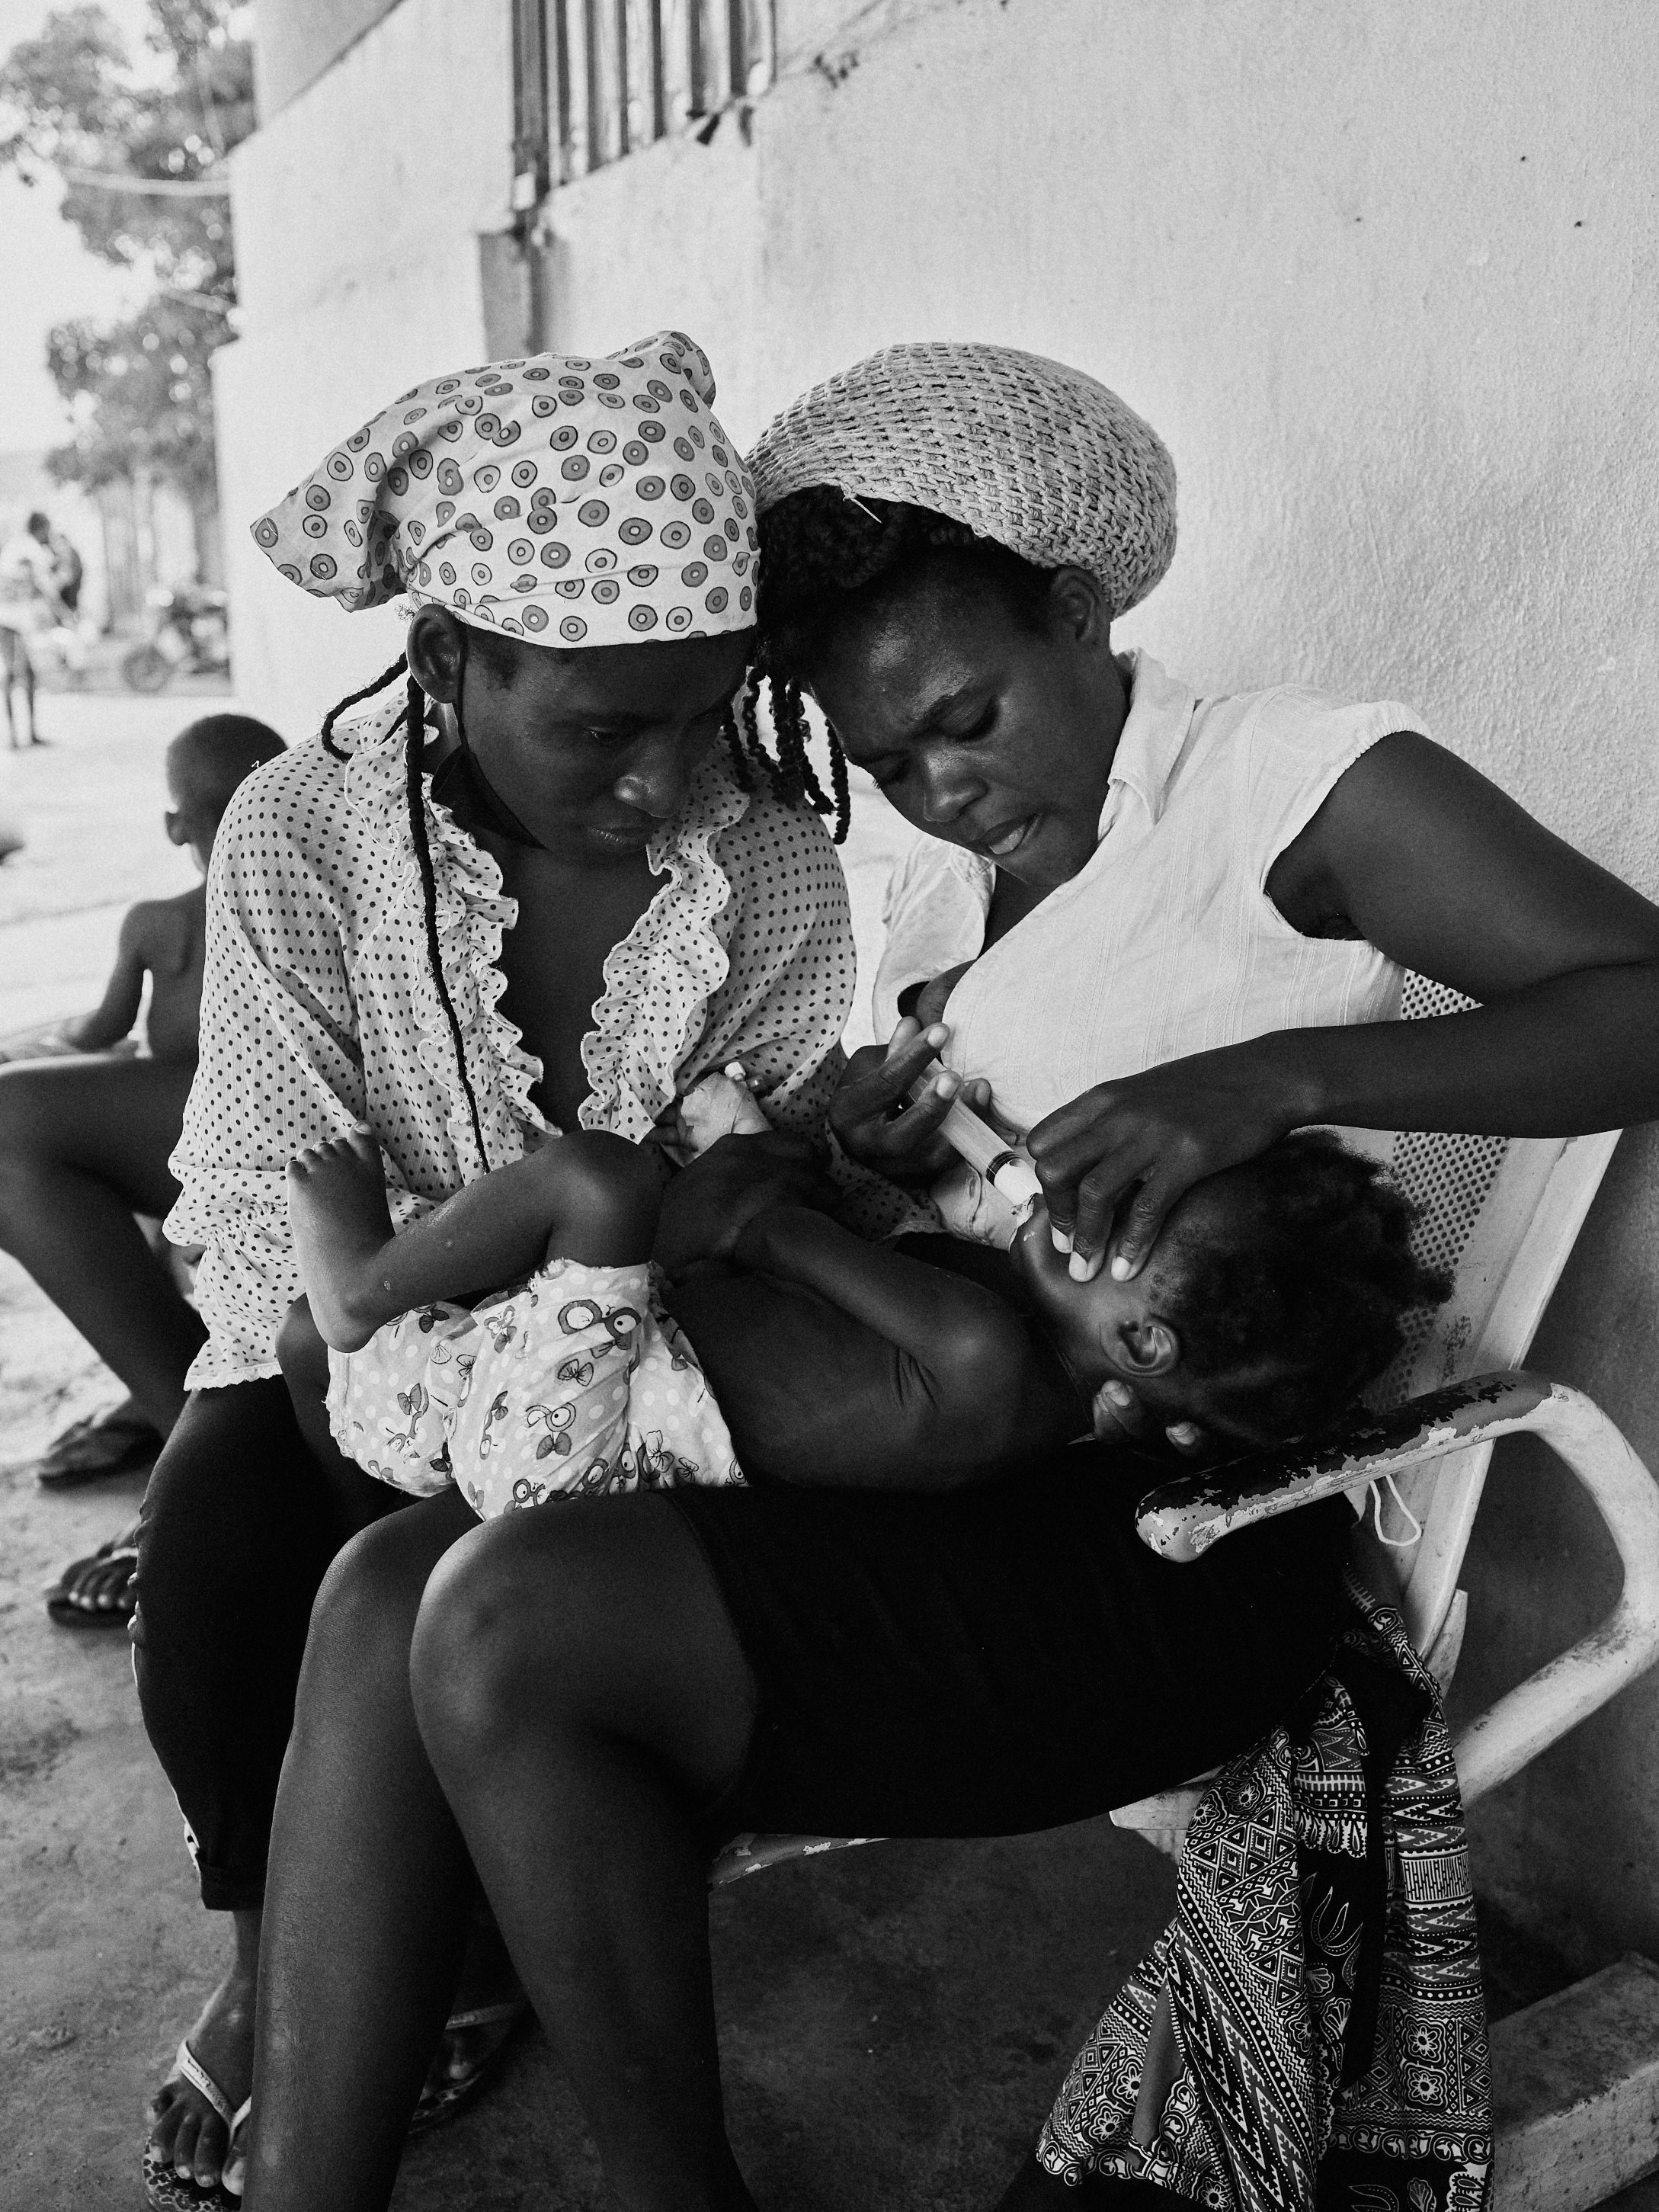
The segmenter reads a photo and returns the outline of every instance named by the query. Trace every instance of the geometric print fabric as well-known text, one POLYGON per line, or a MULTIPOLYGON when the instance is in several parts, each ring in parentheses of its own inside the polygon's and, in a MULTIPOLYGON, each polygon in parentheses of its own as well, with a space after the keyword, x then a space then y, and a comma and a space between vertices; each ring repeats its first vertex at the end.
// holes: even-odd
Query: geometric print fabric
POLYGON ((1217 2212, 1480 2212, 1489 2198, 1492 2149, 1486 2021, 1455 1772, 1435 1686, 1395 1613, 1350 1582, 1358 1616, 1297 1725, 1281 1729, 1223 1770, 1194 1814, 1177 1877, 1177 1917, 1115 1996, 1071 2069, 1041 2136, 1037 2156, 1047 2172, 1076 2185, 1090 2172, 1137 2180, 1217 2212), (1347 1680, 1355 1660, 1393 1668, 1425 1716, 1367 1768, 1367 1729, 1347 1680), (1130 2133, 1148 2046, 1173 2036, 1158 2057, 1176 2078, 1149 2145, 1135 2145, 1130 2133))

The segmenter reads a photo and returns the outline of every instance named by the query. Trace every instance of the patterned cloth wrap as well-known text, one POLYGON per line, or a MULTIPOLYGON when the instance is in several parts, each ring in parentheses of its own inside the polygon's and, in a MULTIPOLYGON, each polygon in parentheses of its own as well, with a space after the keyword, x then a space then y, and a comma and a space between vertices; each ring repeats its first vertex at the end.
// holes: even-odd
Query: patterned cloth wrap
POLYGON ((661 1304, 655 1272, 647 1263, 611 1267, 558 1260, 473 1310, 441 1302, 398 1317, 355 1354, 330 1353, 329 1419, 339 1447, 378 1479, 418 1495, 434 1494, 455 1480, 482 1519, 539 1504, 553 1495, 580 1496, 693 1483, 718 1486, 742 1483, 730 1436, 690 1343, 661 1304))
POLYGON ((1203 1798, 1188 1832, 1177 1881, 1177 1917, 1119 1992, 1071 2068, 1038 2143, 1041 2166, 1075 2186, 1090 2172, 1140 2182, 1157 2194, 1230 2212, 1480 2212, 1490 2199, 1492 2144, 1487 2027, 1456 1774, 1434 1683, 1408 1641, 1401 1617, 1349 1582, 1360 1616, 1295 1721, 1227 1765, 1203 1798), (1149 2148, 1134 2145, 1130 2130, 1149 2045, 1165 2077, 1180 2069, 1149 2148), (1175 2051, 1159 2050, 1158 1996, 1167 1989, 1175 2051))
POLYGON ((710 410, 716 388, 707 356, 684 334, 665 331, 604 359, 546 355, 447 374, 411 388, 348 439, 252 529, 254 539, 289 580, 352 611, 407 593, 411 606, 441 604, 465 621, 553 646, 585 647, 740 631, 751 627, 757 542, 753 487, 744 462, 710 410))

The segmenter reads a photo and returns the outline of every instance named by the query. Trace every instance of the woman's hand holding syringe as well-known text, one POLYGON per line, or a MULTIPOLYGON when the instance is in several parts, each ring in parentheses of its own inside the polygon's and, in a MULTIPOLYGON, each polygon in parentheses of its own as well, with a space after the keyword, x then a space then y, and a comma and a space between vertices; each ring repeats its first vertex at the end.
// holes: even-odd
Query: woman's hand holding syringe
POLYGON ((939 1063, 937 1056, 949 1041, 949 1028, 936 1023, 924 1030, 913 1018, 902 1019, 887 1045, 866 1047, 854 1053, 829 1109, 831 1126, 847 1155, 897 1182, 926 1187, 958 1156, 939 1127, 957 1098, 981 1115, 990 1106, 989 1085, 980 1080, 963 1080, 939 1063), (912 1087, 926 1075, 923 1093, 918 1097, 912 1087))
MULTIPOLYGON (((988 1181, 1022 1217, 1042 1197, 1040 1181, 1033 1164, 959 1096, 952 1097, 938 1128, 956 1152, 988 1181)), ((937 1060, 930 1061, 909 1086, 908 1097, 918 1103, 936 1094, 936 1085, 947 1072, 937 1060)))

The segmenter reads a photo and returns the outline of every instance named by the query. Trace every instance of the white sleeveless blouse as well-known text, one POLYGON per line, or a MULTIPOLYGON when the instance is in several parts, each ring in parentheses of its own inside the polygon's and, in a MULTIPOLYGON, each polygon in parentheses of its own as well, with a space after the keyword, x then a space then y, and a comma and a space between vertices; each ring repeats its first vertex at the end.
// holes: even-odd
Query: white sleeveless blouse
POLYGON ((1352 705, 1295 685, 1202 701, 1143 653, 1125 657, 1132 694, 1091 861, 993 946, 981 951, 994 875, 993 864, 961 848, 924 837, 896 872, 887 901, 888 941, 873 992, 878 1036, 890 1033, 900 991, 963 961, 973 962, 949 1000, 947 1063, 965 1075, 988 1079, 999 1112, 1024 1130, 1096 1084, 1282 1029, 1374 1022, 1398 1015, 1402 969, 1369 942, 1310 939, 1291 929, 1266 893, 1271 866, 1314 817, 1341 775, 1382 736, 1423 728, 1418 714, 1395 702, 1352 705))

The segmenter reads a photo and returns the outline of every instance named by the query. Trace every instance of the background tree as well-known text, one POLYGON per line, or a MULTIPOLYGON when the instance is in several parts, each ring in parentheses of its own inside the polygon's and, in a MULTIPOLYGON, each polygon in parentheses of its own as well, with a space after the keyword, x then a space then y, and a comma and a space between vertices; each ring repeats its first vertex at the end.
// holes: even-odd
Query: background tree
POLYGON ((78 4, 54 10, 37 37, 15 46, 0 70, 0 160, 28 182, 55 170, 67 186, 62 210, 91 252, 147 280, 152 295, 137 313, 115 325, 75 321, 48 334, 48 366, 73 413, 74 437, 47 462, 55 477, 96 489, 120 480, 169 482, 187 499, 201 526, 214 505, 214 450, 209 356, 227 337, 236 291, 230 212, 216 165, 255 125, 251 45, 236 29, 240 11, 228 0, 150 0, 147 66, 136 69, 120 33, 99 5, 78 4), (127 177, 149 188, 124 191, 115 180, 127 177))

